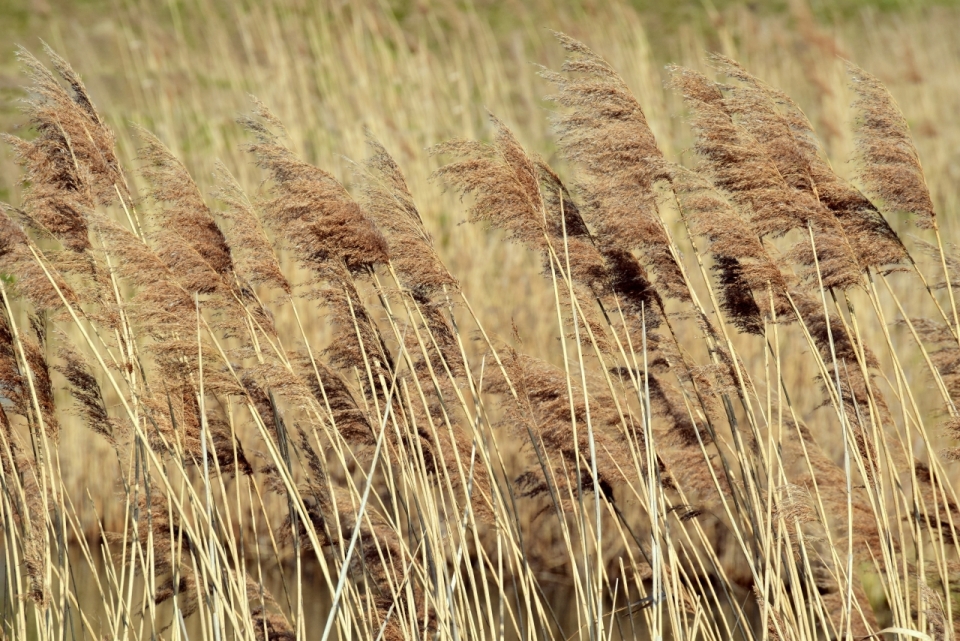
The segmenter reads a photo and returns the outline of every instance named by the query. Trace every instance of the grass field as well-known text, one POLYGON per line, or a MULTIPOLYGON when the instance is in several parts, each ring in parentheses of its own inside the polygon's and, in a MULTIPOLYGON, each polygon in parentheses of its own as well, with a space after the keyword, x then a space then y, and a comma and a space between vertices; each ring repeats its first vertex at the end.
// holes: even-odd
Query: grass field
POLYGON ((664 8, 618 2, 395 3, 117 2, 1 4, 0 130, 14 135, 0 153, 2 315, 0 343, 4 638, 123 637, 362 638, 860 638, 886 629, 887 638, 953 638, 957 605, 956 395, 960 390, 960 326, 954 292, 960 268, 954 213, 960 203, 960 10, 948 3, 703 3, 664 8))

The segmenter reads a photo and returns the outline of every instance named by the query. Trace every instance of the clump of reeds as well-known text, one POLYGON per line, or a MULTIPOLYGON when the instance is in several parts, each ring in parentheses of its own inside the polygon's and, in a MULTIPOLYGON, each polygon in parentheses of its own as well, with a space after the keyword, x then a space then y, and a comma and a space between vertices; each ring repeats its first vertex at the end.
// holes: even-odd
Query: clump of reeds
POLYGON ((711 59, 729 85, 687 69, 671 68, 669 86, 682 95, 694 136, 693 159, 685 167, 664 155, 629 84, 598 53, 566 35, 556 34, 568 57, 560 71, 541 74, 556 87, 554 125, 564 170, 528 152, 505 123, 491 115, 491 141, 454 140, 431 149, 446 161, 433 176, 468 202, 469 221, 493 227, 537 254, 551 292, 560 359, 526 352, 522 342, 489 335, 433 238, 399 163, 374 139, 350 186, 298 156, 280 120, 259 101, 239 122, 253 139, 245 148, 265 180, 249 193, 224 164, 217 163, 215 200, 208 200, 180 159, 156 136, 138 127, 139 155, 128 166, 77 73, 51 50, 53 73, 27 51, 19 53, 32 87, 24 108, 35 137, 6 137, 22 170, 23 201, 0 216, 0 502, 4 539, 4 638, 64 638, 68 631, 119 638, 369 639, 643 637, 768 639, 866 638, 885 633, 946 640, 955 632, 958 503, 949 468, 958 448, 936 446, 959 432, 960 330, 953 296, 960 260, 945 253, 929 191, 905 119, 879 81, 851 64, 859 188, 834 172, 799 105, 728 58, 711 59), (118 525, 89 517, 61 473, 64 437, 77 423, 108 444, 115 460, 88 462, 109 475, 124 516, 118 525), (919 246, 943 272, 929 280, 891 217, 904 211, 937 239, 919 246), (908 316, 894 271, 910 268, 938 315, 908 316), (943 400, 933 413, 916 404, 917 375, 921 369, 943 400), (75 586, 79 568, 92 575, 100 603, 87 603, 75 586), (798 389, 786 371, 802 362, 816 373, 798 389))

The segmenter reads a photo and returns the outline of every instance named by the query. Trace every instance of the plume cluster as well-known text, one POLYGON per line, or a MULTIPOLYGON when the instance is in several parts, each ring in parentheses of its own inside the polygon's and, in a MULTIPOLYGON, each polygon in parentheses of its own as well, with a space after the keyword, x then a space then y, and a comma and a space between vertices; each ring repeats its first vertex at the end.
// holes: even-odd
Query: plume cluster
POLYGON ((684 638, 868 638, 890 630, 945 639, 957 627, 953 595, 960 509, 948 463, 960 458, 956 448, 934 449, 960 433, 960 348, 938 293, 960 282, 957 259, 943 252, 930 195, 903 115, 879 81, 850 64, 855 93, 858 188, 834 172, 807 117, 793 100, 724 56, 710 58, 727 85, 688 69, 671 66, 669 85, 683 96, 694 137, 694 166, 682 167, 663 154, 640 102, 611 64, 581 42, 555 34, 567 57, 560 71, 541 71, 554 88, 557 164, 528 152, 505 122, 491 115, 490 140, 454 140, 431 148, 446 161, 433 175, 467 203, 470 221, 497 229, 538 256, 553 297, 555 353, 537 354, 489 334, 430 233, 433 224, 388 148, 368 135, 369 154, 348 183, 299 157, 282 123, 261 103, 239 121, 253 141, 244 147, 265 181, 249 193, 223 162, 216 165, 215 208, 177 154, 137 126, 142 197, 133 197, 111 133, 75 71, 49 49, 53 72, 25 50, 19 54, 31 84, 25 112, 34 136, 6 138, 23 173, 20 207, 4 205, 0 225, 0 522, 4 536, 4 592, 21 596, 5 605, 2 637, 54 639, 74 625, 99 636, 189 636, 254 639, 345 638, 610 638, 613 626, 684 638), (109 446, 110 460, 86 462, 113 483, 114 501, 91 500, 63 474, 75 421, 109 446), (944 268, 932 284, 884 214, 907 212, 939 241, 919 247, 944 268), (941 318, 907 318, 892 272, 908 265, 941 318), (90 566, 101 598, 94 616, 72 582, 76 563, 90 566), (942 405, 921 408, 913 368, 926 367, 942 405), (908 329, 912 352, 905 351, 893 321, 908 329), (330 602, 317 607, 311 584, 321 585, 330 602), (301 269, 294 278, 283 256, 287 248, 301 269), (318 612, 326 621, 322 633, 306 623, 318 612), (87 503, 96 509, 92 531, 84 523, 87 503), (266 588, 272 574, 282 577, 280 591, 266 588))

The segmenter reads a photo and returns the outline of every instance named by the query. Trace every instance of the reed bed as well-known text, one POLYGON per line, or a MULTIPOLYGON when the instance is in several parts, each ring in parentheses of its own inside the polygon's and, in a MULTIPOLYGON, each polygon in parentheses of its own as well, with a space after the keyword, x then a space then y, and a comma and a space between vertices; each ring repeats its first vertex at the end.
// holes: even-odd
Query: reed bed
MULTIPOLYGON (((236 119, 245 136, 231 162, 211 161, 216 189, 204 190, 174 146, 143 123, 132 125, 133 159, 72 64, 51 48, 17 53, 30 92, 22 107, 29 131, 3 137, 20 172, 17 204, 4 204, 0 225, 0 512, 3 529, 3 637, 7 638, 504 639, 689 639, 954 638, 960 510, 956 489, 960 344, 960 263, 906 118, 884 82, 852 62, 842 63, 852 99, 853 173, 836 169, 816 126, 790 95, 728 55, 712 54, 703 68, 670 66, 666 85, 638 95, 596 44, 551 32, 558 63, 538 69, 551 111, 543 116, 555 154, 537 154, 494 111, 483 130, 433 145, 423 157, 433 180, 475 228, 523 248, 539 280, 533 326, 498 316, 498 299, 517 293, 466 286, 446 260, 403 164, 368 130, 365 156, 348 162, 349 179, 312 161, 262 94, 236 119), (654 133, 645 101, 675 106, 690 143, 683 153, 654 133), (97 478, 96 494, 68 472, 80 465, 97 478), (89 450, 73 447, 81 430, 89 450)), ((477 246, 469 261, 493 260, 477 246)))

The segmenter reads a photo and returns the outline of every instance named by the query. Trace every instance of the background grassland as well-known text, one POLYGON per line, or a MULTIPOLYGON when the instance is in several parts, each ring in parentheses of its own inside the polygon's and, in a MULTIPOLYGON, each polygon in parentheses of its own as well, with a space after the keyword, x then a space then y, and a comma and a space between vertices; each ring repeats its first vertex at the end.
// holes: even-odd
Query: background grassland
MULTIPOLYGON (((213 190, 215 162, 222 160, 249 194, 257 194, 265 177, 242 148, 251 138, 236 122, 237 114, 250 111, 249 93, 261 99, 285 125, 296 152, 355 190, 358 161, 367 156, 366 130, 382 143, 401 166, 443 262, 460 282, 488 333, 557 365, 564 363, 551 281, 544 278, 541 258, 522 245, 505 242, 502 232, 463 222, 467 204, 430 177, 443 163, 426 149, 449 139, 491 140, 490 112, 509 126, 527 150, 540 155, 563 174, 570 169, 559 156, 550 124, 552 87, 538 75, 540 65, 557 70, 564 56, 549 30, 561 31, 591 46, 621 74, 642 105, 661 149, 669 159, 693 166, 693 140, 683 101, 665 87, 667 62, 710 73, 704 53, 714 50, 737 60, 750 72, 793 97, 812 121, 838 174, 854 179, 851 94, 841 58, 850 59, 878 77, 896 98, 910 126, 947 242, 957 241, 960 230, 954 218, 960 203, 960 114, 960 8, 949 2, 878 1, 741 3, 574 2, 353 2, 349 3, 271 2, 44 2, 26 4, 0 2, 0 131, 13 132, 25 121, 15 102, 25 81, 13 56, 18 43, 38 54, 41 38, 72 62, 116 137, 123 166, 138 166, 131 122, 152 131, 184 164, 205 195, 213 190)), ((59 472, 89 533, 122 528, 127 505, 119 500, 110 447, 65 417, 60 451, 80 453, 63 459, 59 472)), ((780 349, 791 358, 783 377, 802 419, 814 427, 832 424, 816 384, 817 366, 798 337, 784 332, 780 349)), ((908 351, 904 365, 931 430, 944 418, 921 354, 908 351)), ((932 316, 934 308, 909 273, 890 276, 912 316, 932 316)), ((19 171, 5 147, 0 153, 0 201, 20 201, 19 171)), ((735 338, 738 352, 750 370, 763 372, 765 355, 754 340, 735 338)), ((842 461, 842 434, 826 429, 817 439, 835 462, 842 461)), ((312 346, 330 343, 330 327, 307 316, 306 333, 312 346)), ((291 313, 275 315, 280 336, 295 336, 299 330, 291 313)), ((290 255, 280 255, 286 272, 301 283, 309 278, 290 255)), ((691 273, 696 270, 696 251, 684 233, 677 234, 691 273)), ((868 326, 865 344, 883 344, 882 329, 868 326)), ((905 218, 889 222, 904 237, 914 232, 905 218)), ((270 517, 282 517, 288 506, 275 500, 268 505, 270 517)), ((905 327, 890 327, 897 344, 910 343, 905 327)), ((703 361, 703 347, 691 331, 689 350, 703 361)), ((867 583, 872 600, 883 603, 882 586, 867 583)), ((140 177, 130 172, 136 194, 146 193, 140 177)), ((677 212, 666 209, 668 222, 682 230, 677 212)), ((884 299, 889 319, 898 317, 893 302, 884 299)), ((484 345, 468 344, 472 356, 485 352, 484 345)), ((854 291, 852 299, 862 309, 869 305, 854 291)), ((919 459, 925 456, 921 442, 913 445, 919 459)), ((949 444, 938 435, 933 450, 949 444)))

